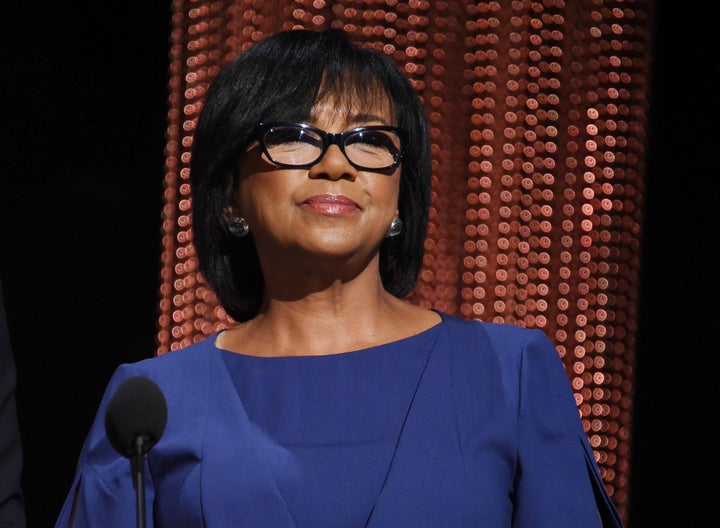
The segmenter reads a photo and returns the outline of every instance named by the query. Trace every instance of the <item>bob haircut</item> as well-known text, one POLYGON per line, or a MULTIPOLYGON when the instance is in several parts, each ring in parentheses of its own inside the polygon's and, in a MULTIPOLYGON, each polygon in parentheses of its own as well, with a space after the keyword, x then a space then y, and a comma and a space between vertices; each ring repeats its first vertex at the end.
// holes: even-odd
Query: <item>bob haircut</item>
POLYGON ((263 121, 307 121, 316 103, 326 98, 341 105, 356 104, 389 103, 396 120, 395 125, 407 132, 409 140, 402 160, 398 208, 403 225, 402 234, 383 240, 380 250, 380 272, 384 288, 397 297, 404 297, 414 288, 422 261, 429 213, 431 182, 430 142, 426 115, 416 92, 408 80, 388 57, 358 43, 353 43, 344 31, 337 29, 318 31, 298 29, 280 32, 263 39, 222 69, 208 89, 194 135, 191 160, 192 210, 193 239, 202 273, 217 296, 219 302, 229 316, 239 322, 254 318, 260 307, 264 289, 264 280, 252 235, 240 238, 231 235, 227 228, 227 211, 237 190, 237 165, 239 157, 254 139, 254 126, 263 121))

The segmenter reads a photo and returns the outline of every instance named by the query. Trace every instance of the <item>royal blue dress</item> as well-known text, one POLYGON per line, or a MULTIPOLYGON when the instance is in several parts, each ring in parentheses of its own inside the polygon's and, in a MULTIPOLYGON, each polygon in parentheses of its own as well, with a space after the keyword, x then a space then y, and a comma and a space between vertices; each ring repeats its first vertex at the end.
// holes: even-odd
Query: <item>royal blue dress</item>
POLYGON ((158 384, 167 399, 168 415, 164 434, 148 455, 145 473, 147 527, 187 528, 533 528, 592 527, 621 525, 618 514, 606 493, 580 419, 565 370, 554 346, 541 331, 464 320, 441 313, 443 322, 411 338, 362 350, 329 356, 257 357, 223 351, 214 345, 216 335, 181 350, 119 367, 110 381, 79 458, 75 478, 55 527, 67 527, 77 493, 74 527, 128 528, 136 524, 136 498, 129 460, 119 455, 108 442, 104 427, 105 410, 119 383, 131 376, 145 376, 158 384))

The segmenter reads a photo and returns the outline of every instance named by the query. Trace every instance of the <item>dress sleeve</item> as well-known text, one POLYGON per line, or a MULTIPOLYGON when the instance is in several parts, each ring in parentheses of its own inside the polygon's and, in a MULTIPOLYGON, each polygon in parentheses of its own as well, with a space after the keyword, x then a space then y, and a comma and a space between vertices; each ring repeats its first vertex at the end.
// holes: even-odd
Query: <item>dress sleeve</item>
MULTIPOLYGON (((136 494, 133 483, 130 459, 123 457, 115 451, 106 437, 104 425, 105 410, 120 383, 132 375, 131 367, 123 365, 116 370, 107 386, 94 420, 84 442, 78 461, 73 481, 56 522, 55 528, 89 528, 93 527, 114 528, 126 528, 137 524, 136 494)), ((153 515, 154 489, 146 461, 145 474, 145 498, 146 528, 153 528, 153 515)))
POLYGON ((581 424, 579 412, 562 362, 554 346, 541 330, 531 330, 528 334, 521 356, 519 373, 518 462, 514 499, 515 507, 513 528, 571 527, 575 528, 622 527, 619 515, 607 494, 589 443, 581 424))

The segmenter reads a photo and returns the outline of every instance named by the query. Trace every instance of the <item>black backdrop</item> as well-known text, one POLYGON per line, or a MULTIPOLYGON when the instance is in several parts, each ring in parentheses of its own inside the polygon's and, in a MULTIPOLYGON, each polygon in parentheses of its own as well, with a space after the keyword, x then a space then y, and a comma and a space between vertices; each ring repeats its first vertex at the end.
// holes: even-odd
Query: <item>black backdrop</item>
MULTIPOLYGON (((153 355, 157 316, 161 201, 166 118, 170 16, 170 1, 148 0, 129 4, 83 0, 44 3, 4 0, 0 15, 0 94, 2 102, 0 174, 0 275, 4 281, 9 324, 18 372, 18 410, 25 454, 24 488, 30 528, 52 526, 71 482, 76 458, 109 376, 118 362, 136 360, 153 355)), ((718 346, 711 339, 719 333, 720 267, 717 255, 720 153, 714 75, 715 34, 706 30, 711 13, 676 13, 667 5, 657 7, 656 56, 653 81, 636 380, 634 440, 629 524, 634 528, 653 526, 701 526, 714 512, 715 486, 705 484, 718 470, 713 415, 718 405, 718 346)))

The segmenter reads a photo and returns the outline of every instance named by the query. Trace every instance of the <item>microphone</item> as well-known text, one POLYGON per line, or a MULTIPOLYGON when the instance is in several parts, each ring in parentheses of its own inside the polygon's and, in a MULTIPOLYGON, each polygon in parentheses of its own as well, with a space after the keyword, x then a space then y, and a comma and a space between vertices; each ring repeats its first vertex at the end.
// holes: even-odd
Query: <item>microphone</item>
POLYGON ((137 527, 145 528, 144 459, 153 446, 159 441, 164 431, 167 419, 167 406, 165 398, 159 387, 147 377, 135 376, 122 381, 109 403, 105 415, 105 431, 112 446, 122 456, 130 459, 136 493, 137 527))

